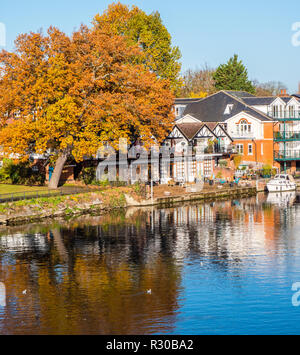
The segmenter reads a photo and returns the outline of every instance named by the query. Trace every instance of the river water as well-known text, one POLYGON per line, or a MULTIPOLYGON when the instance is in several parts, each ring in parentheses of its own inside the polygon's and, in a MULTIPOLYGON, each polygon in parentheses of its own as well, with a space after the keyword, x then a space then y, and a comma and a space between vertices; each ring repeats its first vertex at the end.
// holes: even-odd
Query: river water
POLYGON ((128 210, 99 217, 91 216, 19 227, 8 227, 0 229, 0 334, 189 334, 300 334, 300 307, 296 308, 297 296, 292 289, 294 283, 300 282, 300 198, 294 194, 290 193, 285 195, 260 195, 248 199, 202 204, 193 204, 167 209, 128 210))

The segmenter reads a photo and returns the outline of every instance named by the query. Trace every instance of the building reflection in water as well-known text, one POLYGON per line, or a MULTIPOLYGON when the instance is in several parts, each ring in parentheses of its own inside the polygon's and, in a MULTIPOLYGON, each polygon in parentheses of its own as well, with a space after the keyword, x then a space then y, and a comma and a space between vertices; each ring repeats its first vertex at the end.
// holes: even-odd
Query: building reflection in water
POLYGON ((296 237, 285 240, 282 231, 294 225, 300 211, 291 205, 291 211, 288 215, 277 200, 268 201, 264 194, 250 199, 191 205, 168 209, 129 210, 125 215, 119 213, 100 217, 84 217, 51 225, 30 226, 20 234, 18 227, 2 230, 0 237, 0 281, 6 285, 6 307, 0 308, 0 334, 11 334, 134 334, 171 333, 174 329, 184 293, 182 282, 185 263, 189 260, 206 261, 210 266, 223 269, 225 274, 231 268, 241 267, 249 255, 276 254, 278 249, 286 247, 286 243, 296 243, 296 237))

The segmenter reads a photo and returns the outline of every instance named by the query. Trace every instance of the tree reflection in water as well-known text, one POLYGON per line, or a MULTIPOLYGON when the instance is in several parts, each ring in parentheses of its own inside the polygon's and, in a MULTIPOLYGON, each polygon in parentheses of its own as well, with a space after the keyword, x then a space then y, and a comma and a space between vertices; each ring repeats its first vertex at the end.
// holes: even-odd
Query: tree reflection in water
POLYGON ((264 196, 238 201, 232 201, 207 204, 198 204, 169 209, 155 209, 135 210, 98 217, 83 217, 51 224, 29 225, 25 227, 4 228, 0 232, 0 282, 5 282, 7 295, 7 305, 0 313, 0 334, 134 334, 171 333, 174 329, 183 299, 183 291, 182 281, 185 263, 195 260, 200 266, 201 260, 205 260, 209 267, 221 269, 225 273, 238 265, 242 266, 244 260, 250 251, 270 253, 282 246, 279 224, 283 229, 288 224, 293 224, 296 215, 286 220, 280 209, 266 203, 264 196), (151 295, 146 290, 152 290, 151 295))

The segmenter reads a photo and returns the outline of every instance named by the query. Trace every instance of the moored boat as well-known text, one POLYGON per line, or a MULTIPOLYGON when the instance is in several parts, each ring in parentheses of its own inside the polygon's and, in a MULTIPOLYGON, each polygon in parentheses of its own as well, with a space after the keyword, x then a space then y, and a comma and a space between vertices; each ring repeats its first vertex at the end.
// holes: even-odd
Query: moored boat
POLYGON ((271 181, 267 184, 267 188, 269 192, 278 192, 295 191, 297 188, 297 184, 296 184, 294 179, 291 175, 285 174, 277 174, 274 179, 270 180, 271 181))

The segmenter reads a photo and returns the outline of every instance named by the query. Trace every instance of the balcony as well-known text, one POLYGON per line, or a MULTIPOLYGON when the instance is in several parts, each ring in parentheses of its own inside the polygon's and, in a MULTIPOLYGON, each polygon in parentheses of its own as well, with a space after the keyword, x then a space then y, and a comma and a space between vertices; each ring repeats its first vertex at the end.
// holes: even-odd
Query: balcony
POLYGON ((276 120, 293 121, 295 121, 300 120, 300 111, 292 110, 283 110, 276 112, 270 111, 266 114, 270 117, 276 120))
POLYGON ((233 140, 234 139, 254 139, 254 133, 252 132, 237 132, 231 131, 230 134, 233 140))
POLYGON ((285 161, 300 160, 300 150, 280 150, 274 152, 274 159, 278 161, 285 161))
POLYGON ((276 142, 293 141, 300 141, 300 132, 296 132, 284 131, 286 132, 281 131, 279 132, 274 132, 274 141, 276 142))
POLYGON ((237 152, 235 148, 235 147, 230 146, 226 147, 224 147, 216 145, 217 146, 211 147, 202 147, 197 149, 197 147, 194 148, 194 152, 199 155, 203 154, 214 155, 221 155, 236 154, 237 152))

